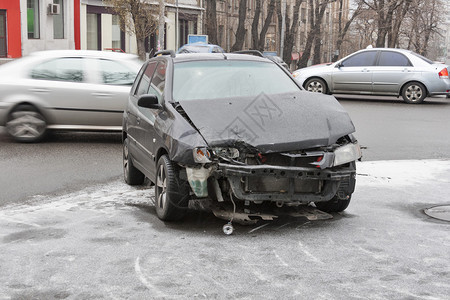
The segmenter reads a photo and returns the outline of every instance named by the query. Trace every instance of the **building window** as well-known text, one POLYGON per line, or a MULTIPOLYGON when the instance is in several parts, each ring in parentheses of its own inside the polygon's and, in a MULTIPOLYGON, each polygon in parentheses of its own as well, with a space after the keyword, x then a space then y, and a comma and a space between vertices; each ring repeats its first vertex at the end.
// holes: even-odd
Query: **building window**
POLYGON ((112 15, 112 48, 121 49, 121 44, 122 46, 121 39, 120 21, 118 15, 112 15))
POLYGON ((180 47, 188 42, 188 35, 191 34, 197 34, 197 17, 196 15, 192 16, 189 16, 185 15, 184 18, 180 14, 179 25, 179 43, 180 47))
POLYGON ((59 4, 60 10, 59 9, 59 14, 53 15, 53 29, 54 39, 64 39, 64 1, 62 0, 53 0, 54 5, 55 4, 59 4))
POLYGON ((5 58, 3 57, 7 57, 7 41, 6 32, 7 34, 6 27, 6 10, 0 10, 0 57, 5 58))
POLYGON ((28 38, 31 39, 39 39, 40 37, 39 15, 39 0, 27 0, 27 20, 28 38))
POLYGON ((100 29, 101 23, 101 16, 100 14, 92 13, 87 13, 87 50, 101 50, 101 33, 100 29))

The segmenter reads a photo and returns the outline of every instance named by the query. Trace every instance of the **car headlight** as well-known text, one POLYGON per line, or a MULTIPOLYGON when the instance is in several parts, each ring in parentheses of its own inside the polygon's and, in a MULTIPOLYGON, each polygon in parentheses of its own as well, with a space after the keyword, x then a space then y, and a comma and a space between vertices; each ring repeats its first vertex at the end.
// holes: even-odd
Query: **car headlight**
POLYGON ((198 163, 210 163, 211 161, 211 155, 209 151, 206 147, 197 147, 193 149, 193 157, 195 162, 198 163))
POLYGON ((219 148, 213 148, 213 151, 215 155, 235 159, 233 158, 238 158, 240 154, 239 155, 239 150, 235 148, 221 148, 217 147, 219 148))
POLYGON ((361 151, 360 147, 358 143, 351 143, 337 148, 334 152, 335 155, 334 160, 333 166, 336 166, 351 162, 356 160, 360 158, 361 156, 361 151))

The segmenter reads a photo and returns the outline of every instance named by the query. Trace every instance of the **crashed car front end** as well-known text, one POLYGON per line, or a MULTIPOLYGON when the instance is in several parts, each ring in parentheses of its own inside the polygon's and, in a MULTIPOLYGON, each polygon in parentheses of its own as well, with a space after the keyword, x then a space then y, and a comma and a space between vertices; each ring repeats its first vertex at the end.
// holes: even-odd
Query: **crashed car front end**
POLYGON ((259 204, 265 201, 275 202, 279 206, 286 204, 306 204, 312 202, 328 201, 336 195, 341 199, 348 199, 355 189, 355 161, 361 157, 360 149, 358 144, 350 135, 343 138, 336 144, 326 147, 302 151, 295 151, 280 153, 262 153, 234 148, 217 147, 210 149, 196 147, 193 151, 199 165, 192 167, 186 167, 187 178, 194 193, 197 198, 211 197, 220 203, 233 197, 237 200, 251 202, 259 204))

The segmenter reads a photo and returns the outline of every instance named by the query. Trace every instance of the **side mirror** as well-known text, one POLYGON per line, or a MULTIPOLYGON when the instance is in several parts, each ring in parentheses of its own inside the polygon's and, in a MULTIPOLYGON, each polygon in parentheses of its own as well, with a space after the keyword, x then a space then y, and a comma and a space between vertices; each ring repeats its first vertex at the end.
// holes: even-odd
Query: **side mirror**
POLYGON ((342 62, 338 62, 340 63, 337 63, 335 67, 337 68, 341 68, 343 66, 342 62))
POLYGON ((141 95, 138 99, 137 105, 141 107, 153 109, 158 109, 162 107, 159 103, 156 95, 148 94, 143 94, 145 95, 141 95))

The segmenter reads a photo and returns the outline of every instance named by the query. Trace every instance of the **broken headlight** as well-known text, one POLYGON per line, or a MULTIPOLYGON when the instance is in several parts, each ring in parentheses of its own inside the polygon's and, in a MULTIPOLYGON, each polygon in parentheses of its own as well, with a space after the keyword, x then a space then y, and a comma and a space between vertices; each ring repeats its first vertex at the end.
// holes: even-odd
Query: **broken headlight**
POLYGON ((210 163, 211 161, 211 155, 209 151, 206 147, 197 147, 193 149, 193 157, 195 162, 198 163, 210 163))
POLYGON ((238 158, 240 154, 238 149, 234 148, 230 148, 218 147, 217 148, 213 148, 213 150, 214 154, 220 157, 224 157, 233 159, 238 158))
POLYGON ((339 147, 334 150, 334 154, 335 154, 333 166, 336 166, 351 162, 356 160, 360 158, 361 156, 361 150, 359 145, 356 141, 356 143, 350 143, 343 146, 339 147))

